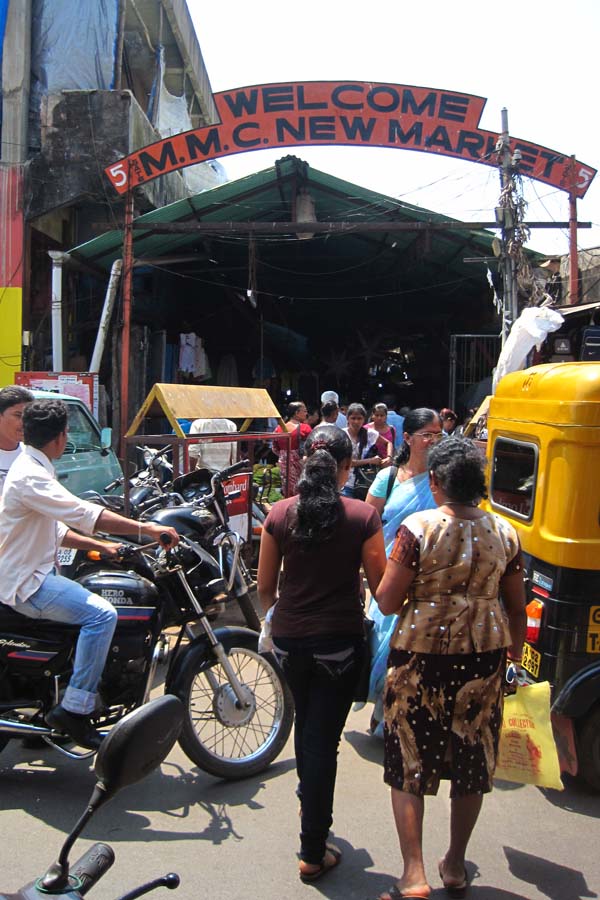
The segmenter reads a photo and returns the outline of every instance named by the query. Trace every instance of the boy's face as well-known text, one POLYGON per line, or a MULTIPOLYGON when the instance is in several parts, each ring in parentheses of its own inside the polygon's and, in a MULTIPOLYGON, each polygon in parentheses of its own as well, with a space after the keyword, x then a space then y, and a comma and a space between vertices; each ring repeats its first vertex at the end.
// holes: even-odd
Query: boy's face
POLYGON ((14 450, 23 439, 23 429, 22 422, 23 412, 27 404, 25 403, 20 403, 9 407, 2 413, 0 413, 0 449, 7 450, 14 450))

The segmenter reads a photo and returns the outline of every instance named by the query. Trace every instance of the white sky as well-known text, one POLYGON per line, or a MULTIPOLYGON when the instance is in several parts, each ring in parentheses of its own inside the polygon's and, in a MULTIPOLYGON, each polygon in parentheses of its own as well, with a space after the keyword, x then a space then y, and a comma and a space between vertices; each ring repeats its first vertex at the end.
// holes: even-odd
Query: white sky
MULTIPOLYGON (((488 99, 479 126, 498 132, 501 128, 501 108, 508 108, 510 134, 570 155, 595 168, 600 168, 598 107, 599 103, 600 3, 596 0, 525 0, 501 5, 463 0, 330 0, 221 0, 217 3, 187 0, 214 92, 255 84, 285 81, 334 80, 374 81, 432 87, 478 95, 488 99)), ((467 221, 492 220, 499 191, 498 173, 491 167, 426 153, 392 149, 351 147, 298 147, 241 154, 221 159, 231 180, 265 168, 290 151, 316 168, 371 189, 467 221)), ((568 221, 568 195, 540 182, 524 179, 529 221, 568 221)), ((594 222, 593 230, 578 230, 579 248, 600 247, 600 177, 598 173, 584 200, 577 201, 578 220, 594 222)), ((568 231, 558 230, 534 230, 528 246, 549 255, 568 253, 568 231)))

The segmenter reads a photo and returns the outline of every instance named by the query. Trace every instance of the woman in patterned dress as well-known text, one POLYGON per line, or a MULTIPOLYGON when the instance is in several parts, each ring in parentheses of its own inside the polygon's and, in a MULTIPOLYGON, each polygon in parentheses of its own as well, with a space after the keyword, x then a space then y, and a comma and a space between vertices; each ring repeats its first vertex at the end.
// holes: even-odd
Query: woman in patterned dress
POLYGON ((485 494, 484 461, 474 443, 463 438, 448 438, 431 449, 428 462, 430 485, 438 508, 414 513, 402 522, 376 596, 383 614, 398 613, 398 622, 391 642, 384 696, 385 781, 391 786, 392 804, 404 865, 403 877, 380 899, 427 898, 430 892, 423 863, 422 842, 424 795, 437 793, 441 776, 451 778, 451 823, 449 848, 439 864, 439 875, 450 896, 462 897, 467 889, 466 848, 481 808, 484 793, 491 791, 501 725, 506 657, 520 664, 526 624, 525 599, 519 542, 514 527, 500 517, 476 506, 485 494))

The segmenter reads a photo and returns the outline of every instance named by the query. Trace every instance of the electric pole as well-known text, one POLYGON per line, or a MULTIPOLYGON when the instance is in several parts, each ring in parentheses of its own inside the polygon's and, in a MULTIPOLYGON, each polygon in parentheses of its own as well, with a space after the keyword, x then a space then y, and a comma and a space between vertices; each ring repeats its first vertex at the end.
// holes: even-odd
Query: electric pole
POLYGON ((517 263, 523 241, 523 224, 524 202, 517 188, 516 176, 522 155, 518 149, 511 155, 507 108, 501 110, 502 131, 497 142, 496 149, 499 158, 501 191, 498 207, 496 209, 496 219, 502 230, 500 265, 503 281, 502 330, 501 339, 504 344, 518 315, 517 263))

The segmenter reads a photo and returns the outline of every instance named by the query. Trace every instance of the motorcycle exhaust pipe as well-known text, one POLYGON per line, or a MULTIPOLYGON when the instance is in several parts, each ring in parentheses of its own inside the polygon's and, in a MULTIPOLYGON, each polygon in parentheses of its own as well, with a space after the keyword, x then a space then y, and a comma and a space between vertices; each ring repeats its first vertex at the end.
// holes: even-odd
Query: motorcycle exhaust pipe
POLYGON ((52 734, 52 729, 47 726, 39 726, 28 723, 18 722, 14 720, 0 718, 0 733, 11 734, 19 737, 36 735, 41 736, 52 734))

